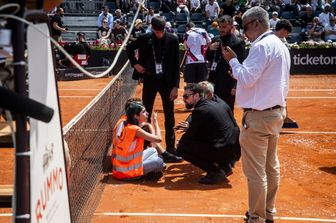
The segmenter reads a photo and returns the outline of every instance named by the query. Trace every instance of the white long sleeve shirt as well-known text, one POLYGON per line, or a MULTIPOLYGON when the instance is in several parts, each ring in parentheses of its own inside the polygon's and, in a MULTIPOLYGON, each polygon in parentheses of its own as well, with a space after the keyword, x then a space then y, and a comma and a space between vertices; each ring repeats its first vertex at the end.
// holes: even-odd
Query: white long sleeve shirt
POLYGON ((238 107, 245 108, 252 108, 258 110, 263 110, 278 105, 285 107, 286 105, 286 99, 288 92, 290 65, 291 61, 289 51, 279 38, 273 34, 266 32, 258 37, 252 44, 252 46, 247 57, 241 65, 236 58, 230 60, 229 62, 232 68, 232 73, 235 79, 237 79, 237 84, 236 99, 238 107))

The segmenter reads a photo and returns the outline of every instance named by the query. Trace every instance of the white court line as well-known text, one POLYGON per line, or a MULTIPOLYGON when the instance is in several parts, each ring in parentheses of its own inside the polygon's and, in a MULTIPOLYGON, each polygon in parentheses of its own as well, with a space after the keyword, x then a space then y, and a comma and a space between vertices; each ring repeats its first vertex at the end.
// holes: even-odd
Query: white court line
POLYGON ((306 91, 317 92, 322 91, 320 92, 325 91, 336 91, 336 89, 289 89, 289 91, 306 91))
MULTIPOLYGON (((223 218, 245 218, 245 215, 233 215, 213 214, 188 214, 168 213, 120 213, 106 212, 102 212, 100 213, 94 213, 94 216, 148 216, 169 217, 202 217, 223 218)), ((276 217, 273 219, 278 220, 301 221, 322 222, 336 222, 336 219, 331 219, 311 218, 290 217, 276 217)))
POLYGON ((281 131, 281 133, 297 134, 336 134, 336 132, 332 132, 320 131, 281 131))
POLYGON ((58 96, 61 98, 92 98, 96 96, 94 96, 58 96))
POLYGON ((336 99, 336 97, 288 97, 286 98, 299 99, 336 99))
POLYGON ((63 88, 59 88, 58 90, 65 91, 99 91, 103 89, 77 89, 65 88, 61 89, 63 88))

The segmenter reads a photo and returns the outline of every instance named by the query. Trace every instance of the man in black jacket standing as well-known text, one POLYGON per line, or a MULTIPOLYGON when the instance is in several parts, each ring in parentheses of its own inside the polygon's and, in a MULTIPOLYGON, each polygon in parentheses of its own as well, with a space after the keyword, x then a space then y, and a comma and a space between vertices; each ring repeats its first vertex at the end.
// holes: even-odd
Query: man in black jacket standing
POLYGON ((213 83, 215 86, 215 94, 217 95, 228 104, 233 112, 235 100, 236 80, 232 77, 231 70, 229 63, 224 59, 221 53, 221 45, 228 46, 236 53, 239 61, 241 62, 246 58, 245 49, 245 42, 239 38, 234 35, 231 31, 233 26, 233 21, 232 17, 228 15, 225 15, 218 20, 219 24, 219 28, 220 36, 215 37, 207 50, 206 55, 207 60, 210 62, 210 72, 208 81, 213 83))
POLYGON ((206 176, 200 179, 198 183, 207 184, 216 184, 226 180, 226 175, 223 168, 231 164, 230 163, 235 157, 239 148, 239 129, 236 125, 234 119, 231 118, 228 112, 223 112, 223 105, 213 100, 209 100, 205 98, 204 91, 202 87, 198 84, 190 83, 185 88, 183 99, 187 109, 194 108, 192 112, 190 124, 185 133, 180 140, 177 149, 178 153, 182 158, 203 170, 207 173, 206 176))
POLYGON ((143 86, 142 99, 150 117, 152 112, 155 99, 157 93, 161 95, 165 119, 165 136, 167 151, 176 154, 175 147, 175 134, 173 128, 175 123, 174 112, 174 101, 177 97, 180 78, 179 73, 179 45, 177 36, 165 31, 165 22, 164 17, 152 17, 151 24, 152 32, 141 35, 134 41, 130 42, 126 47, 126 51, 131 64, 134 68, 133 79, 143 78, 143 86), (134 52, 138 49, 138 57, 137 59, 134 52))

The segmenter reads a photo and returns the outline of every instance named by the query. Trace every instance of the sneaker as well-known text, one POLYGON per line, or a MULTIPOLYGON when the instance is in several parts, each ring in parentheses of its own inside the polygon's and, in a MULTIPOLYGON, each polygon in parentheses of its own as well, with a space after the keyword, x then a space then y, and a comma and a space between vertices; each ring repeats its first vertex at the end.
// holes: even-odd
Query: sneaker
POLYGON ((220 169, 214 172, 208 172, 205 177, 201 178, 199 181, 200 184, 217 184, 227 180, 226 176, 224 171, 220 169))
POLYGON ((182 157, 177 156, 169 152, 165 151, 165 152, 161 154, 164 162, 167 163, 179 163, 183 161, 182 157))
POLYGON ((177 152, 176 148, 168 148, 167 146, 166 151, 166 152, 170 152, 168 153, 172 154, 176 156, 179 156, 177 152))

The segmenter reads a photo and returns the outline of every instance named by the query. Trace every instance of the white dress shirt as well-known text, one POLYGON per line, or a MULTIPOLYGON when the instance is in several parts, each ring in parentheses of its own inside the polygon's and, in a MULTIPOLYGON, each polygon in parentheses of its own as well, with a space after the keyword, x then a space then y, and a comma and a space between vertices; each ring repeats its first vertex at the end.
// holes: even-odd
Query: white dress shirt
POLYGON ((278 105, 285 107, 286 105, 286 99, 288 92, 290 65, 291 62, 288 48, 281 41, 276 35, 267 32, 259 36, 253 43, 247 57, 241 65, 237 59, 238 58, 231 59, 229 62, 232 68, 232 73, 237 82, 236 99, 238 107, 245 108, 250 108, 258 110, 263 110, 278 105))

